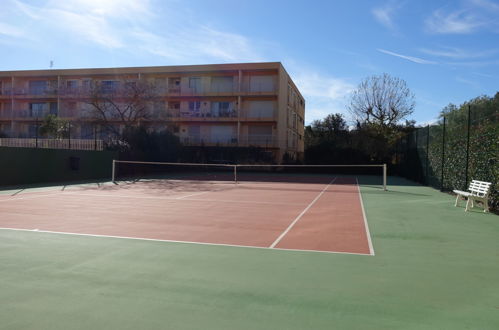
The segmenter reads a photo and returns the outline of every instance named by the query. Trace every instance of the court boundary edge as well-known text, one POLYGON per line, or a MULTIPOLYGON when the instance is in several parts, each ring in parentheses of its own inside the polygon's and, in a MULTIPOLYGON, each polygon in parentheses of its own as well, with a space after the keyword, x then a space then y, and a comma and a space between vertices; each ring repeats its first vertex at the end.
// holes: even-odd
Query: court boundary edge
POLYGON ((79 236, 101 238, 122 239, 127 240, 150 241, 154 242, 175 243, 191 245, 220 246, 225 247, 248 248, 252 249, 288 251, 312 253, 327 254, 341 254, 348 255, 369 256, 373 256, 372 254, 348 252, 334 251, 311 250, 297 249, 274 248, 244 245, 240 245, 220 243, 213 243, 189 241, 185 241, 161 239, 146 238, 122 236, 107 235, 64 232, 52 231, 33 229, 12 228, 4 227, 0 227, 0 231, 14 231, 49 234, 79 236))
POLYGON ((367 239, 370 253, 371 256, 375 256, 375 254, 371 236, 366 214, 363 202, 363 200, 358 179, 359 178, 355 177, 357 189, 363 217, 365 230, 366 232, 367 239))

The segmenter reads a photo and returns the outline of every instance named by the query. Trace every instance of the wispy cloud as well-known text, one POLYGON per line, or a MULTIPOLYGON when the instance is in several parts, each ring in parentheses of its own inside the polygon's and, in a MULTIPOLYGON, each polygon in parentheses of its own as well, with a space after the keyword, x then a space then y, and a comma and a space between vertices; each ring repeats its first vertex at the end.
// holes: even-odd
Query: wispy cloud
POLYGON ((464 78, 460 76, 457 76, 455 80, 461 83, 465 84, 477 90, 480 90, 480 85, 478 82, 468 79, 464 78))
MULTIPOLYGON (((214 62, 259 61, 263 59, 258 49, 260 43, 236 33, 223 31, 212 26, 202 24, 183 16, 181 20, 173 14, 168 21, 168 28, 160 30, 150 28, 164 20, 164 12, 161 16, 155 13, 149 0, 72 0, 60 1, 52 0, 42 6, 27 4, 18 0, 6 0, 11 2, 16 9, 18 17, 27 22, 29 30, 26 35, 35 36, 43 33, 66 39, 73 43, 93 44, 103 48, 134 53, 138 51, 157 56, 170 60, 172 64, 210 61, 214 62)), ((14 26, 4 24, 3 29, 0 24, 0 34, 20 35, 20 30, 16 30, 14 26)))
POLYGON ((404 1, 396 1, 390 0, 382 6, 373 8, 371 12, 375 19, 381 24, 392 31, 396 31, 396 26, 395 22, 397 14, 404 5, 404 1))
POLYGON ((194 27, 175 31, 175 33, 154 33, 140 29, 136 30, 131 33, 131 37, 136 39, 138 48, 142 51, 168 59, 175 62, 196 62, 209 60, 214 61, 234 62, 243 61, 260 61, 264 58, 254 49, 250 40, 242 35, 225 32, 210 27, 200 26, 193 31, 194 27))
POLYGON ((58 8, 58 9, 87 15, 104 17, 126 19, 132 19, 134 20, 144 18, 149 18, 154 15, 150 7, 150 0, 144 0, 139 1, 135 0, 108 0, 104 1, 100 0, 67 0, 63 1, 57 0, 52 0, 44 7, 49 8, 58 8))
POLYGON ((487 31, 499 33, 499 21, 498 17, 499 9, 499 4, 488 0, 469 0, 461 3, 460 7, 453 9, 441 8, 434 11, 425 21, 425 28, 427 32, 434 34, 472 34, 481 31, 487 31))
POLYGON ((479 7, 489 11, 495 12, 499 12, 499 4, 491 1, 485 0, 471 0, 470 2, 477 7, 479 7))
POLYGON ((436 10, 425 22, 427 31, 436 34, 470 34, 476 31, 485 24, 483 22, 471 12, 467 10, 460 10, 447 13, 442 10, 436 10))
POLYGON ((435 49, 421 48, 420 51, 426 54, 434 56, 455 59, 465 59, 480 58, 484 58, 492 56, 499 54, 499 49, 493 49, 482 51, 475 51, 465 50, 460 48, 450 47, 443 47, 439 49, 435 49))
POLYGON ((415 63, 422 64, 437 64, 437 62, 427 60, 412 56, 409 56, 400 54, 386 50, 382 49, 377 49, 378 51, 386 54, 404 59, 415 63))
POLYGON ((392 16, 394 12, 394 7, 388 5, 383 7, 375 8, 371 11, 375 19, 381 24, 390 29, 394 29, 394 24, 392 16))

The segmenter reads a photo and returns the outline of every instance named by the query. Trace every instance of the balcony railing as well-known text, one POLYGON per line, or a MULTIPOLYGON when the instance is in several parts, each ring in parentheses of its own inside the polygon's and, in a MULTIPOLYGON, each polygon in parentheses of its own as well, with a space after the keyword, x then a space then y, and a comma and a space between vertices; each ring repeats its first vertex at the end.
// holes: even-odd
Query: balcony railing
POLYGON ((275 136, 269 135, 248 135, 240 136, 239 139, 235 136, 219 135, 191 135, 189 136, 181 136, 180 139, 183 144, 191 146, 207 145, 230 146, 251 146, 269 148, 273 148, 277 147, 277 140, 275 136))
POLYGON ((19 138, 0 138, 0 146, 3 147, 34 148, 57 149, 85 150, 103 150, 103 140, 81 139, 63 139, 19 138))
POLYGON ((47 88, 15 88, 11 90, 11 93, 15 96, 53 96, 57 94, 58 92, 57 88, 49 87, 45 87, 47 88))
POLYGON ((32 110, 26 109, 28 110, 14 110, 12 114, 13 119, 14 118, 33 118, 33 119, 37 118, 42 119, 49 114, 54 114, 55 116, 58 112, 52 112, 48 109, 40 110, 32 110))

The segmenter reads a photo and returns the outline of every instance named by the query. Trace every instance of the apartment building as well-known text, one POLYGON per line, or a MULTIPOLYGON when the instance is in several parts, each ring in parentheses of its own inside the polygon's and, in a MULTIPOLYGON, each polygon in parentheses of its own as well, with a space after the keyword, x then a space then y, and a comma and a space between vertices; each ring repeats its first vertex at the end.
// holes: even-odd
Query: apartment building
MULTIPOLYGON (((88 115, 89 101, 83 94, 97 83, 105 91, 114 91, 129 83, 146 82, 155 88, 155 98, 148 103, 148 114, 140 123, 155 129, 171 129, 185 145, 260 147, 272 153, 278 163, 285 154, 300 159, 304 154, 304 122, 305 100, 280 62, 260 63, 115 68, 12 71, 0 71, 0 133, 9 137, 35 137, 40 121, 48 114, 53 114, 72 122, 71 135, 75 138, 94 138, 97 133, 92 120, 88 115)), ((119 118, 111 119, 116 121, 116 126, 120 126, 119 118)))

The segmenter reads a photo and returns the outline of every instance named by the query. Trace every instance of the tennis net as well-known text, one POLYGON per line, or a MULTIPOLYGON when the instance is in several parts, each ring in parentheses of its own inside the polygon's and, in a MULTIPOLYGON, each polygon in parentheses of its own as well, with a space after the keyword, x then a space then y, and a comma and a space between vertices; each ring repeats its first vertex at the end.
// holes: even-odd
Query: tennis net
POLYGON ((333 177, 342 176, 359 178, 364 182, 380 186, 386 191, 387 177, 386 164, 350 165, 282 165, 228 164, 177 163, 165 162, 151 162, 135 161, 113 160, 112 169, 112 182, 122 181, 150 179, 193 181, 213 181, 226 183, 251 182, 329 183, 333 177))

